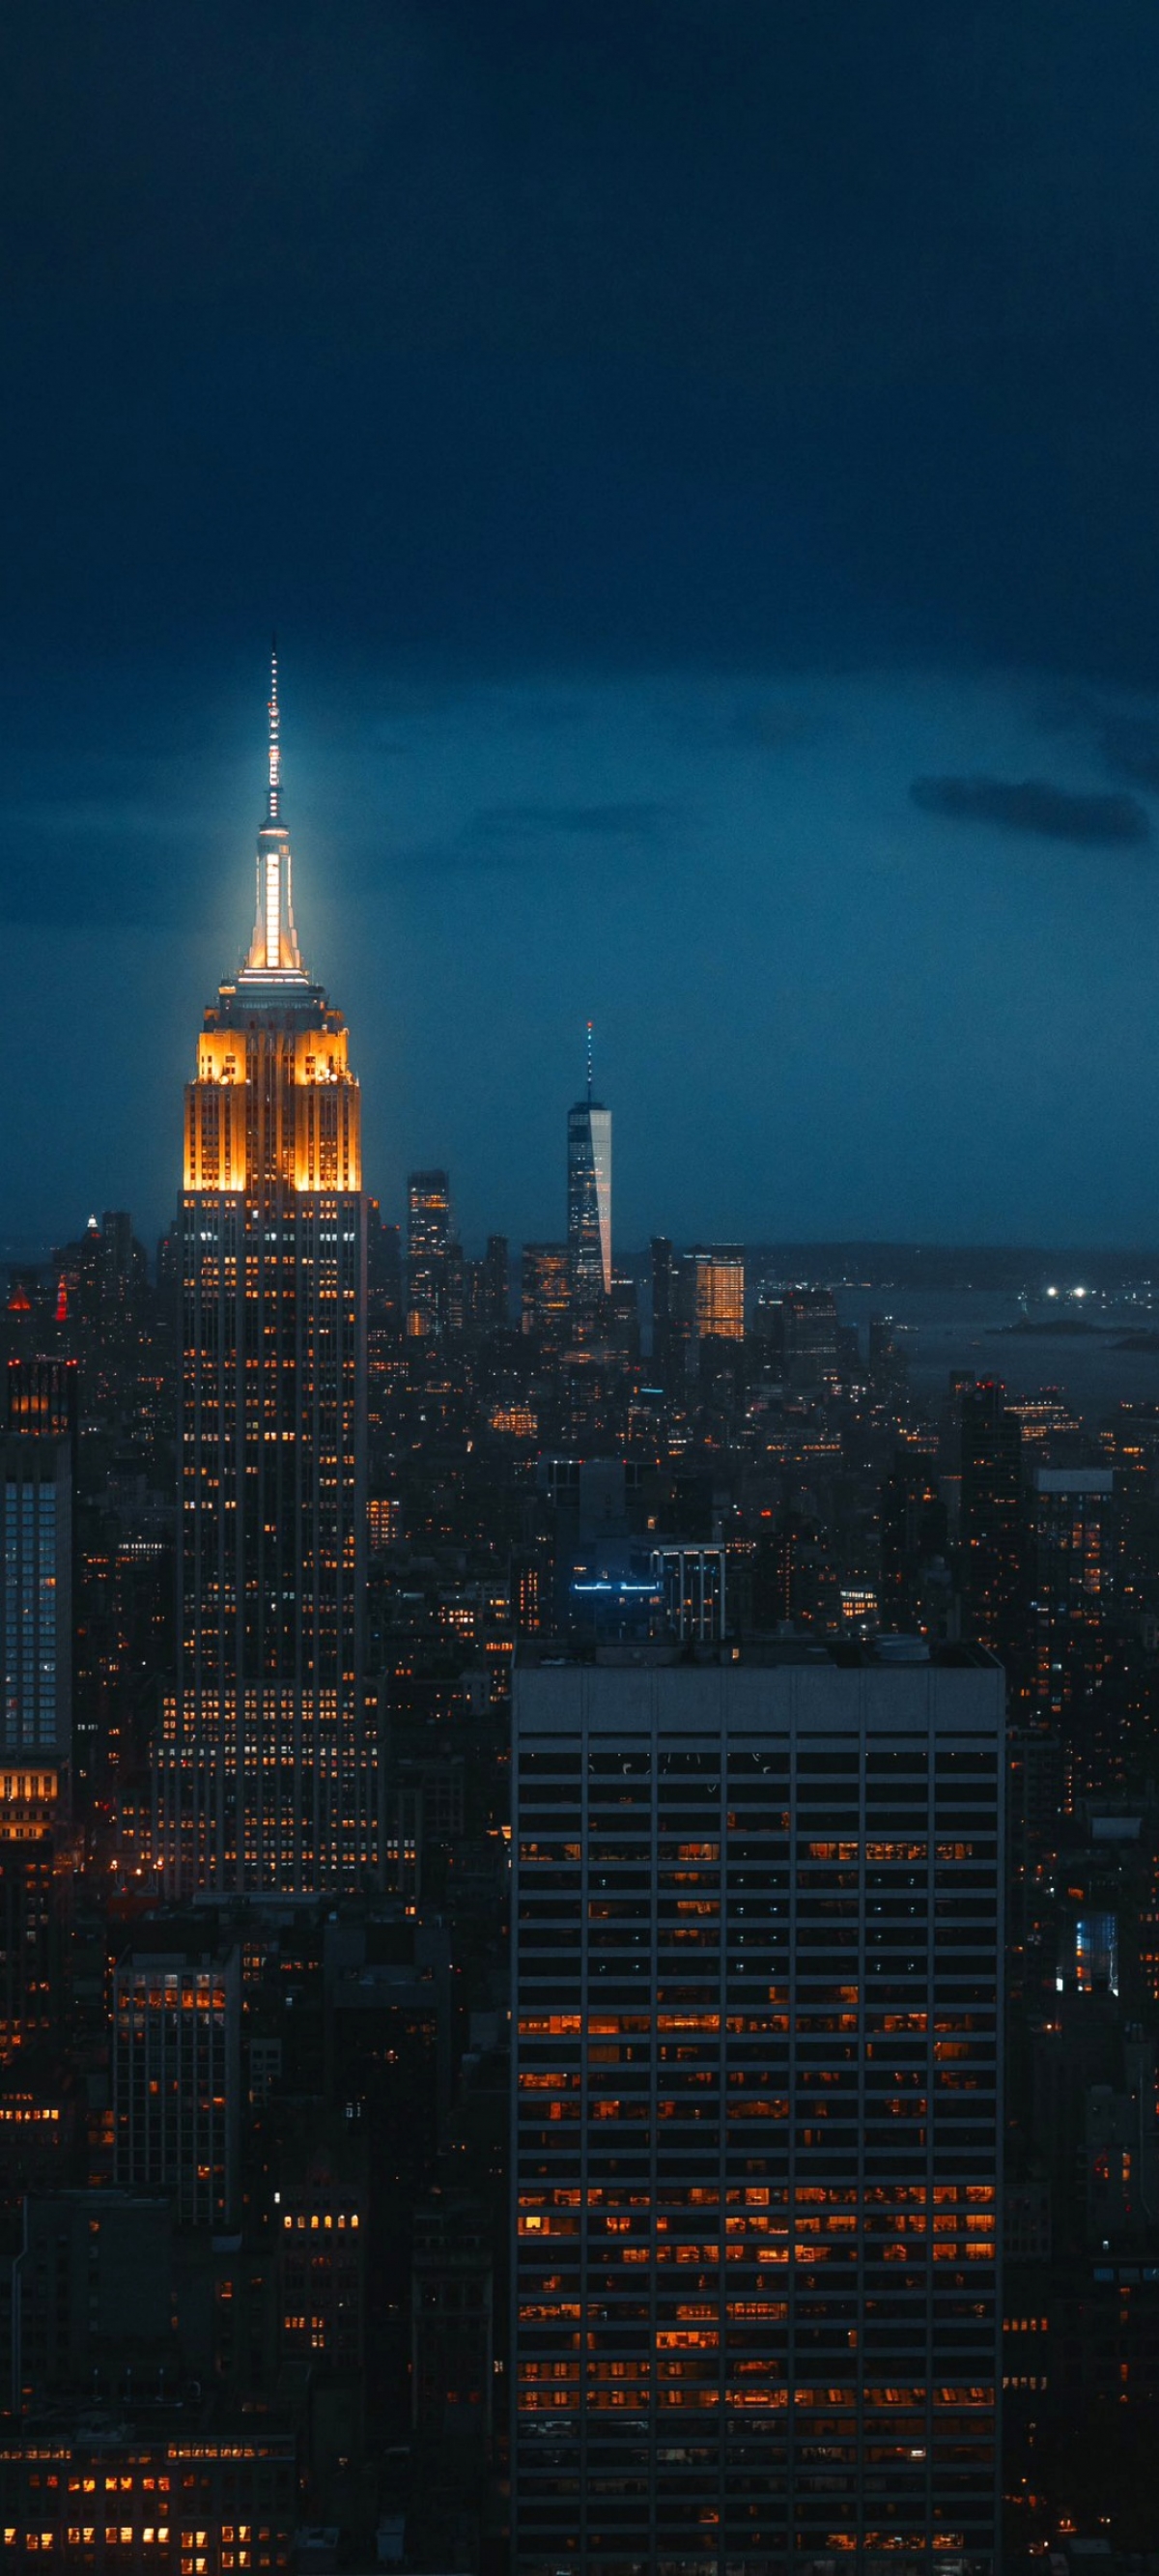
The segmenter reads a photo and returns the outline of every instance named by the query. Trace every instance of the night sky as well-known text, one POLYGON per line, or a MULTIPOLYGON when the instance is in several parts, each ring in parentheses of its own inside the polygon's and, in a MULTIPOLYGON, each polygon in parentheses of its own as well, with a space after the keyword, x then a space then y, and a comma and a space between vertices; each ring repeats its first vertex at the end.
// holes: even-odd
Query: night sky
POLYGON ((249 936, 270 627, 282 652, 285 802, 305 958, 349 1017, 364 1092, 369 1182, 396 1216, 410 1165, 447 1161, 466 1240, 562 1230, 563 1122, 595 1018, 598 1086, 616 1112, 616 1235, 907 1237, 1159 1244, 1159 25, 1154 0, 689 0, 199 0, 37 1, 1 18, 0 883, 9 1108, 0 1133, 0 1237, 35 1244, 126 1204, 149 1236, 168 1220, 180 1179, 181 1098, 203 1006, 249 936))

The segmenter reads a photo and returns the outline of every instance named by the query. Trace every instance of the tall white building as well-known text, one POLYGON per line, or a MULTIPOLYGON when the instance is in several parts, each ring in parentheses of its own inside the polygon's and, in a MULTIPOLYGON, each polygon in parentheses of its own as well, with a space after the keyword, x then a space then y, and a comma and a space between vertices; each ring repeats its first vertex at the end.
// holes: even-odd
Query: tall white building
POLYGON ((787 1645, 606 1649, 580 1664, 528 1645, 515 1674, 513 2506, 518 2576, 612 2576, 663 2568, 688 2576, 781 2576, 814 2568, 993 2576, 997 2549, 1003 1675, 982 1648, 957 1648, 905 1665, 878 1651, 787 1645))

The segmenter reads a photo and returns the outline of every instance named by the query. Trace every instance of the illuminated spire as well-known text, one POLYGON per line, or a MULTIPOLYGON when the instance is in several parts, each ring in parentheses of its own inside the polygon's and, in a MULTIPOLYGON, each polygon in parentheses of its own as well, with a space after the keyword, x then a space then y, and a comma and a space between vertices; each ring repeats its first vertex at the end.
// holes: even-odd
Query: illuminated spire
POLYGON ((276 636, 272 641, 270 695, 268 702, 268 786, 266 815, 258 834, 256 919, 252 941, 240 979, 242 983, 306 984, 306 975, 298 944, 292 909, 290 842, 280 811, 280 716, 276 636))
POLYGON ((278 695, 278 667, 276 634, 272 637, 271 656, 271 694, 268 707, 269 721, 269 775, 267 821, 273 825, 279 822, 280 781, 280 715, 278 695))
POLYGON ((586 1025, 587 1043, 587 1092, 589 1104, 593 1097, 593 1023, 589 1020, 586 1025))

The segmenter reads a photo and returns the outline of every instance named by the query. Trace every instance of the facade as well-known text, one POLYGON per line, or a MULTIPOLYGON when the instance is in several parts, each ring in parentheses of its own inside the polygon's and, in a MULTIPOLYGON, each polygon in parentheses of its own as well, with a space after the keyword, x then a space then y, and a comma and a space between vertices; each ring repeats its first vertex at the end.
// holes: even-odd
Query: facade
POLYGON ((1034 1640, 1033 1698, 1036 1716, 1062 1731, 1069 1744, 1085 1715, 1090 1723, 1101 1684, 1106 1657, 1105 1623, 1113 1589, 1115 1558, 1115 1478, 1111 1468, 1033 1468, 1028 1486, 1030 1608, 1034 1640))
POLYGON ((651 1239, 650 1249, 651 1297, 651 1354, 656 1372, 663 1376, 671 1360, 674 1329, 674 1287, 673 1248, 671 1239, 659 1236, 651 1239))
POLYGON ((145 2192, 172 2194, 179 2223, 222 2229, 234 2223, 238 2193, 241 2063, 241 1960, 238 1948, 217 1956, 195 1949, 132 1950, 115 1970, 113 2008, 114 2175, 117 2184, 145 2192))
POLYGON ((612 1292, 612 1113, 593 1098, 591 1067, 591 1028, 588 1024, 588 1093, 567 1112, 567 1233, 571 1288, 577 1318, 593 1318, 612 1292))
POLYGON ((10 1436, 77 1440, 77 1417, 79 1366, 75 1359, 29 1355, 9 1358, 6 1375, 6 1427, 10 1436))
POLYGON ((323 2145, 310 2159, 304 2175, 283 2184, 278 2215, 281 2233, 278 2255, 280 2332, 284 2354, 298 2359, 321 2356, 337 2370, 357 2370, 363 2367, 367 2212, 365 2191, 341 2170, 323 2145))
POLYGON ((675 1299, 678 1327, 691 1355, 705 1339, 744 1340, 744 1252, 738 1247, 694 1247, 678 1256, 675 1278, 675 1299))
POLYGON ((568 1248, 562 1244, 530 1243, 523 1246, 521 1280, 521 1317, 523 1333, 539 1338, 546 1351, 560 1353, 569 1337, 571 1310, 571 1272, 568 1248))
POLYGON ((35 1763, 29 1768, 20 1759, 0 1765, 0 2066, 10 2064, 18 2052, 51 2037, 56 2030, 62 1991, 62 1889, 67 1882, 60 1864, 63 1775, 54 1766, 35 1763))
POLYGON ((155 2404, 133 2422, 131 2407, 80 2410, 51 2426, 5 2427, 0 2437, 0 2525, 10 2566, 67 2565, 118 2575, 190 2576, 190 2571, 249 2567, 259 2576, 291 2568, 300 2507, 297 2443, 292 2430, 261 2415, 240 2430, 218 2431, 182 2408, 155 2404))
POLYGON ((451 1247, 452 1221, 448 1173, 442 1169, 411 1172, 407 1185, 408 1225, 408 1276, 407 1335, 417 1338, 435 1338, 448 1328, 448 1272, 451 1247))
POLYGON ((513 2502, 518 2576, 677 2569, 690 2576, 778 2576, 820 2568, 991 2576, 996 2563, 1001 2092, 1002 1674, 984 1651, 956 1648, 921 1663, 848 1647, 838 1659, 814 1645, 607 1650, 580 1665, 538 1641, 517 1662, 514 1705, 513 2502))
POLYGON ((963 1392, 961 1415, 961 1533, 963 1556, 963 1607, 969 1633, 1016 1669, 1024 1632, 1025 1556, 1022 1478, 1022 1425, 1006 1406, 1006 1388, 998 1381, 982 1381, 963 1392))
POLYGON ((724 1636, 726 1621, 726 1548, 722 1546, 615 1534, 591 1537, 563 1558, 564 1586, 557 1585, 557 1605, 571 1632, 602 1643, 664 1639, 683 1644, 716 1642, 724 1636))
POLYGON ((56 1430, 50 1379, 43 1380, 44 1410, 37 1410, 37 1380, 18 1362, 17 1402, 27 1396, 30 1411, 0 1443, 3 1493, 3 1703, 0 1751, 4 1758, 68 1764, 72 1741, 73 1441, 67 1429, 56 1430))
POLYGON ((363 1676, 366 1521, 366 1202, 361 1189, 359 1085, 349 1066, 347 1027, 303 966, 292 913, 290 840, 280 816, 279 727, 275 660, 267 815, 258 836, 256 926, 245 966, 206 1014, 195 1079, 187 1086, 182 1231, 178 1669, 154 1753, 152 1862, 165 1894, 294 1891, 365 1882, 379 1867, 377 1746, 363 1676))
POLYGON ((826 1287, 790 1286, 763 1296, 758 1305, 754 1326, 780 1359, 786 1381, 794 1388, 817 1388, 838 1372, 839 1328, 834 1294, 826 1287))
POLYGON ((509 1328, 509 1245, 505 1235, 488 1235, 485 1253, 481 1261, 474 1265, 475 1283, 473 1300, 475 1328, 480 1335, 489 1336, 505 1333, 509 1328))

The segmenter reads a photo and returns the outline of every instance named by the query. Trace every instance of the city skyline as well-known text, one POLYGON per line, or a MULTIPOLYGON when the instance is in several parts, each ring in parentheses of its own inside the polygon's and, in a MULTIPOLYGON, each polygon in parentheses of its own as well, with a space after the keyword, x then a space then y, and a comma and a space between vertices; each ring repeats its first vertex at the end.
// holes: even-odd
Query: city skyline
POLYGON ((409 1168, 448 1167, 465 1236, 544 1240, 558 1231, 554 1121, 574 1092, 575 1030, 596 1018, 603 1087, 617 1110, 618 1238, 912 1237, 1148 1242, 1152 1185, 1134 1138, 1159 1128, 1159 1058, 1150 1037, 1159 937, 1154 885, 1159 527, 1151 446, 1156 179, 1147 104, 1159 66, 1159 30, 1133 0, 1087 15, 1037 1, 964 20, 939 44, 915 0, 862 9, 836 48, 810 10, 686 0, 664 25, 584 0, 577 34, 520 0, 426 12, 346 0, 295 47, 226 22, 200 47, 163 8, 140 51, 104 20, 73 50, 25 16, 3 34, 14 289, 7 316, 15 400, 1 428, 7 519, 0 884, 14 1056, 39 1062, 36 1153, 14 1121, 0 1146, 3 1234, 58 1240, 96 1207, 132 1204, 152 1236, 172 1196, 161 1131, 141 1139, 131 1105, 145 1079, 181 1092, 180 1030, 230 951, 237 817, 246 807, 253 677, 268 624, 283 636, 295 742, 298 863, 319 962, 359 1024, 372 1186, 396 1213, 409 1168), (61 1036, 43 1048, 46 992, 61 1036))
POLYGON ((329 0, 326 7, 41 4, 1 14, 0 920, 11 1102, 0 1129, 0 2551, 5 2564, 189 2576, 431 2576, 1159 2576, 1159 235, 1159 14, 1150 0, 1041 0, 940 12, 923 0, 329 0))
MULTIPOLYGON (((994 768, 1025 776, 1049 754, 1076 794, 1106 782, 1093 710, 1055 731, 1047 675, 999 684, 862 682, 635 683, 629 765, 615 697, 587 686, 423 693, 354 674, 347 696, 296 646, 289 665, 300 877, 328 975, 341 979, 363 1033, 368 1175, 400 1216, 407 1169, 436 1162, 451 1170, 464 1236, 541 1239, 559 1228, 557 1117, 574 1094, 576 1045, 588 1017, 598 1022, 602 1082, 617 1111, 617 1240, 641 1248, 654 1231, 735 1239, 1027 1241, 1146 1246, 1153 1238, 1148 1175, 1132 1145, 1135 1123, 1159 1122, 1159 1059, 1148 1042, 1148 996, 1159 966, 1159 918, 1145 853, 1082 847, 919 809, 908 796, 914 774, 994 768), (691 972, 672 921, 703 869, 706 837, 735 885, 697 915, 701 943, 691 972), (739 962, 764 924, 758 1006, 750 1001, 739 962), (730 942, 740 980, 718 1027, 730 942), (1114 1045, 1087 1034, 1102 1002, 1114 1045), (851 870, 864 890, 844 909, 851 870)), ((61 1044, 44 1066, 42 1150, 31 1163, 14 1127, 0 1145, 5 1234, 36 1242, 72 1232, 95 1205, 134 1203, 149 1236, 165 1223, 172 1180, 160 1129, 141 1134, 124 1072, 181 1086, 178 1023, 236 945, 237 813, 254 789, 251 707, 261 651, 254 638, 237 688, 201 681, 214 714, 209 760, 126 751, 128 787, 87 798, 25 807, 37 886, 87 865, 76 892, 82 915, 114 862, 137 927, 90 921, 51 941, 55 987, 79 966, 61 1044), (113 962, 127 936, 134 952, 134 1009, 110 1057, 107 1032, 113 962)), ((31 1044, 46 933, 13 926, 15 1042, 31 1044)), ((1128 721, 1130 703, 1104 691, 1102 722, 1128 721)))

